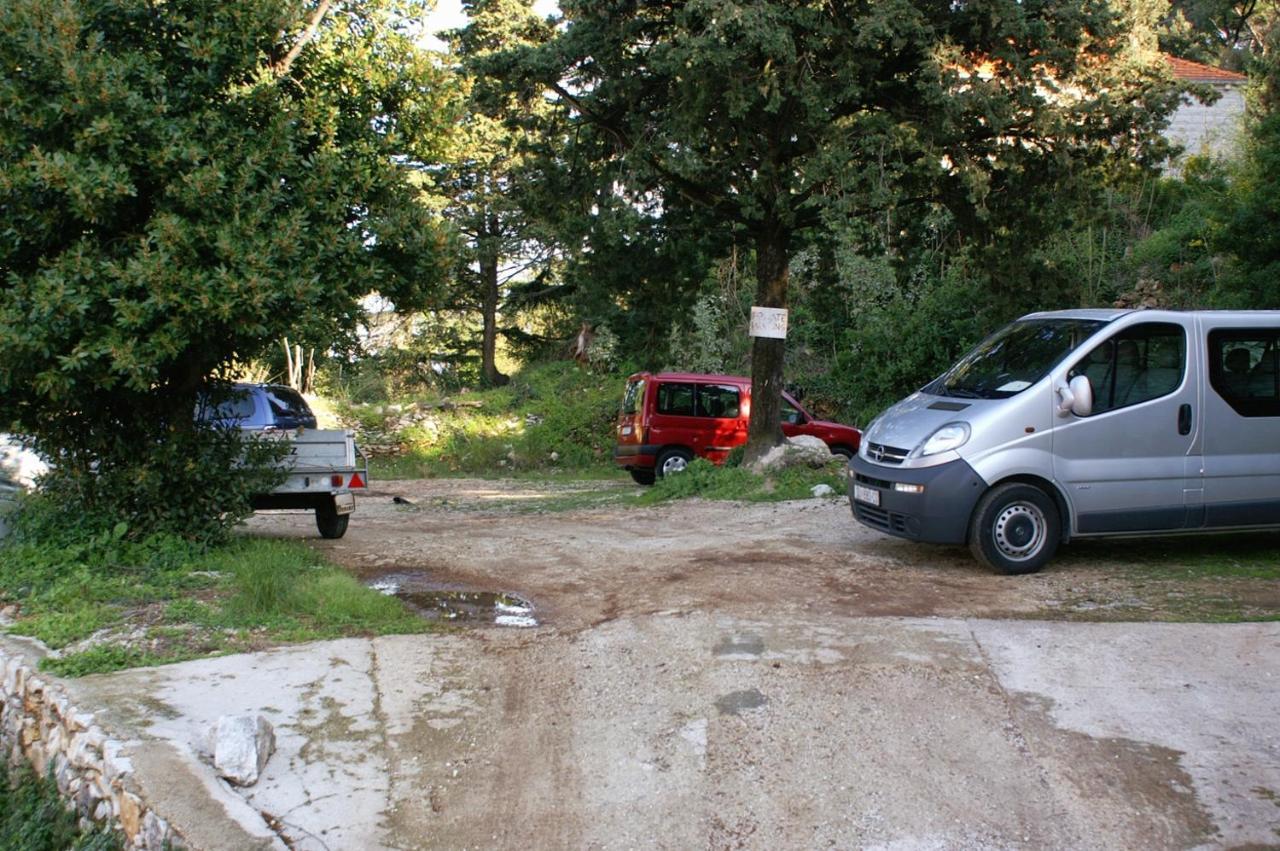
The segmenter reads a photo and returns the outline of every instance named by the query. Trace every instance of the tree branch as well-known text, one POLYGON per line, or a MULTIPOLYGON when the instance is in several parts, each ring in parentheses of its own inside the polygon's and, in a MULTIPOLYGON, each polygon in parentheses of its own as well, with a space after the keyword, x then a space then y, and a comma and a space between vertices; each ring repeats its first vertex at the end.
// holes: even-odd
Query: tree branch
POLYGON ((333 0, 319 0, 305 28, 284 58, 270 67, 275 76, 285 76, 290 72, 292 65, 305 47, 314 38, 319 27, 332 4, 333 0))

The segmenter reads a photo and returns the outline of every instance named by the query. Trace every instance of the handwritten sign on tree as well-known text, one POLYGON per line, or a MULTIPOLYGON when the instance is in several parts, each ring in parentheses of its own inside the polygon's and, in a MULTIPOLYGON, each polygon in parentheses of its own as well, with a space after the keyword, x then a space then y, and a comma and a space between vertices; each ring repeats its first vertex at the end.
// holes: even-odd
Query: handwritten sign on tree
POLYGON ((750 336, 780 339, 785 339, 787 334, 788 314, 787 309, 770 308, 754 306, 751 309, 750 336))

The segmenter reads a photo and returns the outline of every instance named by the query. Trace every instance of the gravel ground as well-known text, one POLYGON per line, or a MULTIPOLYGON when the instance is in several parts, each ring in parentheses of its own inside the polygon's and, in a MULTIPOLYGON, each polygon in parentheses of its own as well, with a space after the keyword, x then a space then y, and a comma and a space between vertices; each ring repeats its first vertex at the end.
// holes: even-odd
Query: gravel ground
MULTIPOLYGON (((1135 544, 1074 546, 1045 571, 1030 577, 992 576, 957 549, 923 547, 875 534, 852 522, 846 499, 751 505, 690 501, 644 509, 613 505, 618 483, 545 486, 504 482, 430 480, 385 483, 360 502, 345 539, 316 545, 369 582, 414 589, 513 593, 533 604, 537 628, 478 626, 438 635, 376 639, 342 655, 342 664, 374 697, 353 686, 293 695, 310 714, 307 737, 322 736, 355 780, 343 781, 315 746, 284 747, 250 802, 267 812, 290 811, 285 834, 298 848, 993 848, 1280 847, 1280 748, 1274 713, 1280 686, 1280 624, 1143 623, 1186 615, 1186 601, 1210 592, 1240 609, 1274 614, 1280 604, 1274 582, 1166 580, 1134 567, 1135 544), (386 804, 354 822, 342 803, 358 793, 386 804), (334 788, 299 795, 297 777, 322 777, 334 788)), ((179 688, 184 666, 172 666, 145 686, 188 719, 200 714, 201 698, 179 688)), ((278 513, 251 520, 250 534, 313 538, 310 517, 278 513)), ((243 711, 267 705, 289 742, 291 704, 264 685, 246 685, 243 711)), ((330 652, 316 646, 259 654, 265 659, 330 652)), ((265 663, 229 667, 217 677, 234 680, 265 663)), ((118 679, 117 701, 139 683, 118 679)))

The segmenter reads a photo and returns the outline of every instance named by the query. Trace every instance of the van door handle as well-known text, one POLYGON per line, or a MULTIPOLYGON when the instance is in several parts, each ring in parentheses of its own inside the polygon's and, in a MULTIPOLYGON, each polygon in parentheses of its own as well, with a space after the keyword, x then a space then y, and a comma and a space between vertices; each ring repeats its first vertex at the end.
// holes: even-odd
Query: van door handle
POLYGON ((1191 432, 1192 424, 1192 406, 1189 404, 1182 404, 1179 409, 1178 416, 1178 431, 1180 435, 1187 435, 1191 432))

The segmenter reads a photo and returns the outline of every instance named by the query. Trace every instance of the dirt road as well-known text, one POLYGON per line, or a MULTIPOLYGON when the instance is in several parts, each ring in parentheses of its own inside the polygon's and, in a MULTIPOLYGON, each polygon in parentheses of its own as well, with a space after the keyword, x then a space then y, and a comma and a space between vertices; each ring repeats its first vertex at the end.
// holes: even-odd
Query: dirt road
MULTIPOLYGON (((386 806, 358 832, 340 810, 309 801, 290 810, 296 847, 485 848, 983 848, 1257 847, 1280 844, 1280 747, 1274 717, 1280 686, 1280 629, 1274 624, 1213 625, 1129 622, 1180 616, 1189 605, 1275 612, 1280 606, 1275 583, 1167 581, 1125 566, 1126 547, 1076 547, 1039 576, 1008 578, 991 575, 958 550, 916 547, 854 525, 844 499, 758 505, 690 501, 642 510, 607 504, 612 485, 547 486, 444 480, 390 483, 362 501, 345 539, 319 545, 366 580, 420 588, 513 592, 532 602, 540 627, 529 629, 478 628, 437 636, 376 640, 349 666, 370 683, 381 743, 362 758, 386 774, 376 791, 386 806)), ((309 517, 280 515, 255 518, 252 534, 313 537, 309 517)), ((316 766, 302 750, 277 759, 277 788, 316 766)), ((250 800, 268 812, 289 796, 266 782, 250 800)), ((325 704, 338 722, 353 715, 338 692, 325 704)))

